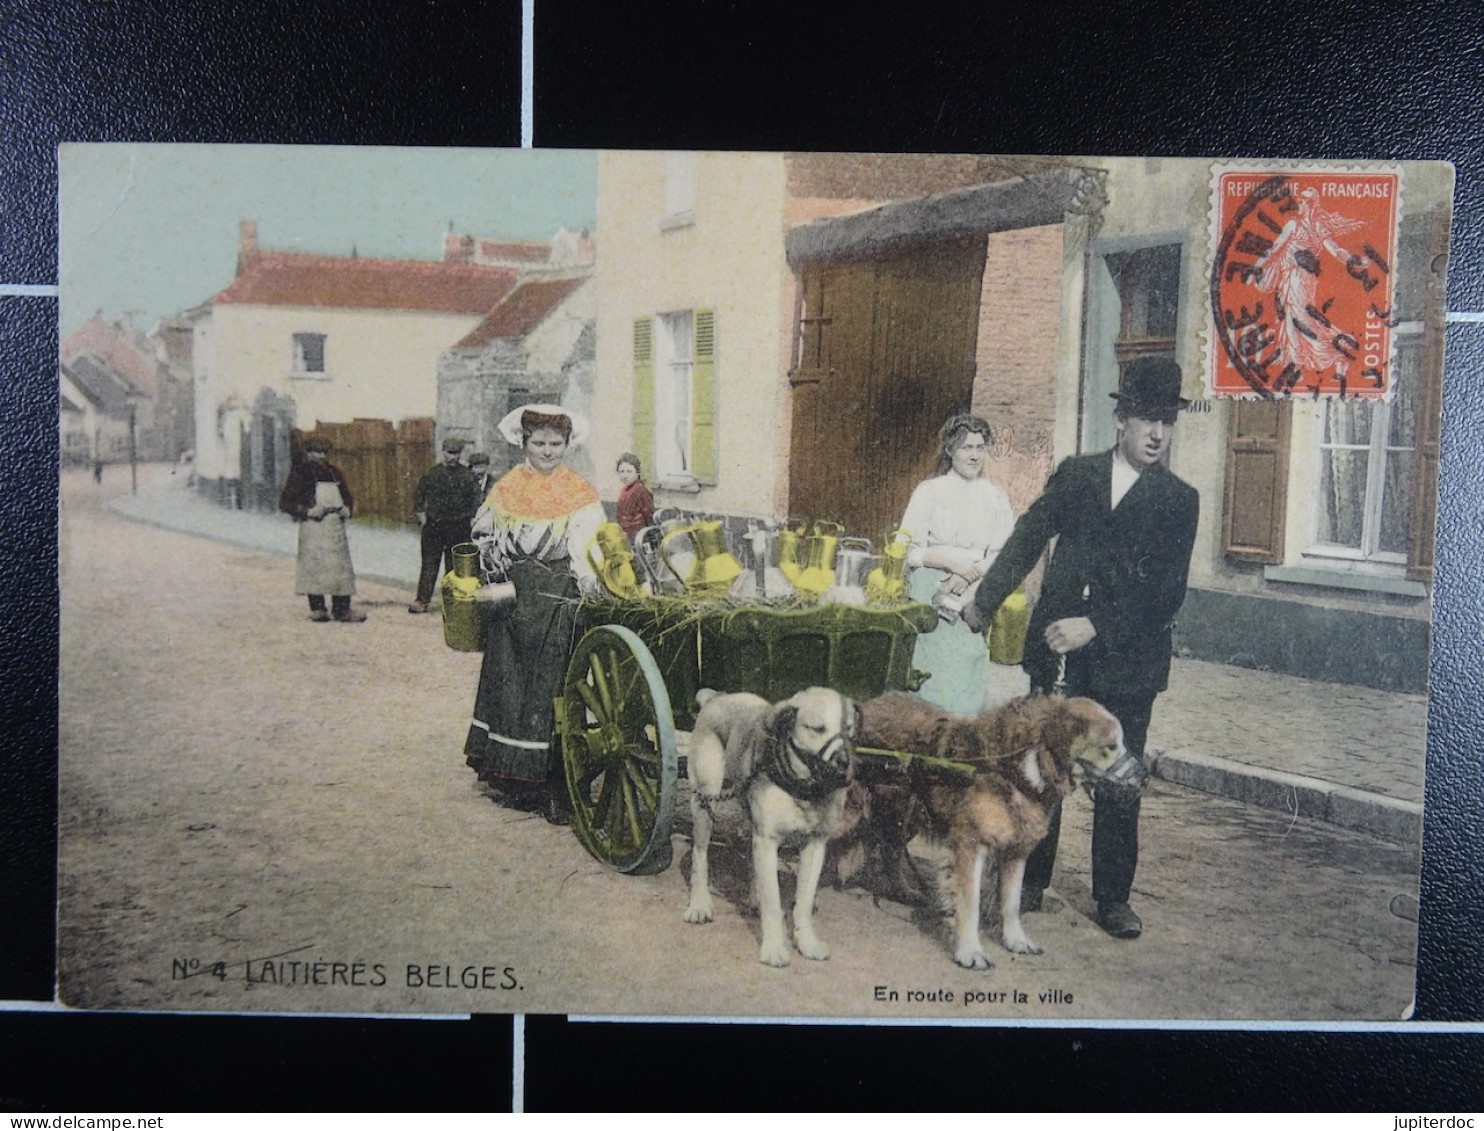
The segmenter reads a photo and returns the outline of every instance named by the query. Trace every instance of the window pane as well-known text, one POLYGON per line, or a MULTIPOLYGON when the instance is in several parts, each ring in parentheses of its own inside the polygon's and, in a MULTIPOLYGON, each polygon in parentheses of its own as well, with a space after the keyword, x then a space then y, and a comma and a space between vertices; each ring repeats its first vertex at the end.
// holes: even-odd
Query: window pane
POLYGON ((1370 445, 1372 402, 1349 400, 1329 399, 1326 403, 1323 438, 1322 443, 1326 445, 1370 445))
POLYGON ((1108 268, 1118 287, 1122 303, 1122 323, 1120 339, 1138 341, 1153 338, 1170 338, 1175 337, 1179 310, 1180 245, 1174 244, 1107 255, 1108 268))
POLYGON ((1384 478, 1384 489, 1378 550, 1405 555, 1408 551, 1408 537, 1410 522, 1410 487, 1413 453, 1404 451, 1388 452, 1384 478))
POLYGON ((659 315, 656 320, 655 351, 655 404, 656 408, 655 439, 656 472, 660 475, 682 476, 689 473, 690 383, 692 340, 692 314, 687 312, 659 315))
POLYGON ((1319 509, 1317 536, 1320 542, 1360 550, 1364 523, 1364 511, 1368 456, 1365 451, 1335 450, 1321 454, 1321 505, 1319 509))
POLYGON ((1388 442, 1391 446, 1411 448, 1416 446, 1417 385, 1420 378, 1421 342, 1414 339, 1397 343, 1393 397, 1388 442))

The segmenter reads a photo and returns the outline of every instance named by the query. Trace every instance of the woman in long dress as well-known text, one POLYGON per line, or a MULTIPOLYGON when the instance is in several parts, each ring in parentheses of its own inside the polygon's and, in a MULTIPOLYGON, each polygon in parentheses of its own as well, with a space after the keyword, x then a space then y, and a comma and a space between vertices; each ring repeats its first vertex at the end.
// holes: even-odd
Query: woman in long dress
POLYGON ((605 516, 593 485, 563 464, 569 445, 585 438, 585 423, 557 406, 532 405, 511 413, 499 425, 505 439, 522 447, 527 458, 492 487, 473 523, 472 538, 481 548, 482 565, 490 582, 478 596, 494 603, 489 612, 484 656, 465 752, 467 761, 504 801, 516 807, 541 810, 552 821, 566 818, 558 755, 553 749, 553 701, 559 690, 575 634, 577 597, 597 587, 584 551, 605 516))
POLYGON ((953 714, 977 714, 985 708, 989 678, 989 663, 985 637, 968 629, 958 614, 1014 529, 1015 516, 1005 492, 983 475, 991 437, 989 423, 977 416, 965 414, 950 417, 941 429, 938 474, 916 486, 900 524, 913 538, 906 562, 911 569, 907 592, 912 599, 930 603, 938 610, 939 622, 934 630, 917 638, 912 665, 930 674, 919 695, 953 714))

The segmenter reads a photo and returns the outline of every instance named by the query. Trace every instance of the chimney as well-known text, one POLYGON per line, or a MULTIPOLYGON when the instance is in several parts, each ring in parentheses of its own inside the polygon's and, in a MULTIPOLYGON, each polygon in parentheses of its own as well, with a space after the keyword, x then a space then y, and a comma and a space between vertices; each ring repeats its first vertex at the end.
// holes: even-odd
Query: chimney
POLYGON ((245 269, 259 254, 256 220, 244 220, 239 223, 239 250, 236 273, 241 274, 245 269))

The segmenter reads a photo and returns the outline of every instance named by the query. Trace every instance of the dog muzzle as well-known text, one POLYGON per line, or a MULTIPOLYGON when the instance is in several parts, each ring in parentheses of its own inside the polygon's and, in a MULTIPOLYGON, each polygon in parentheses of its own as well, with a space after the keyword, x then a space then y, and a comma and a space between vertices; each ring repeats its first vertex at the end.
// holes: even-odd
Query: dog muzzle
POLYGON ((760 772, 775 784, 797 799, 817 803, 849 782, 854 744, 842 734, 834 736, 817 752, 811 753, 800 749, 789 740, 785 742, 771 741, 761 761, 760 772), (807 776, 796 773, 785 754, 790 754, 807 769, 807 776))
POLYGON ((819 751, 816 756, 821 761, 841 773, 846 772, 853 753, 853 743, 843 734, 836 734, 819 751))
POLYGON ((1116 760, 1103 770, 1098 770, 1084 764, 1083 786, 1089 797, 1095 799, 1100 795, 1113 800, 1134 800, 1141 793, 1149 777, 1149 772, 1142 760, 1126 750, 1116 760))

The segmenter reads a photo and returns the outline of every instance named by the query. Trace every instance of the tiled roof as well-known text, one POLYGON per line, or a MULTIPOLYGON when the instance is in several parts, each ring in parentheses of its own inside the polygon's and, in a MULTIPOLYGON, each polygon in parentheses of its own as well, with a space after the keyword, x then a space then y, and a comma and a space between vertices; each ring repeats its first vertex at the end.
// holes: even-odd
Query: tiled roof
POLYGON ((70 363, 79 357, 91 355, 104 361, 110 370, 145 395, 154 396, 159 388, 158 364, 144 341, 138 334, 119 325, 105 322, 99 313, 95 315, 61 341, 60 354, 63 362, 70 363))
POLYGON ((530 263, 546 263, 551 257, 551 244, 545 241, 503 241, 479 238, 477 242, 479 259, 488 260, 502 259, 530 263))
POLYGON ((587 281, 587 275, 550 280, 526 280, 503 298, 480 324, 456 344, 453 348, 476 348, 496 339, 520 338, 536 327, 567 297, 587 281))
POLYGON ((214 297, 213 303, 306 306, 477 314, 487 311, 507 293, 518 275, 512 268, 445 262, 322 256, 293 253, 270 252, 256 255, 230 285, 214 297))
POLYGON ((62 365, 62 369, 69 377, 77 388, 107 415, 114 416, 128 415, 127 383, 95 358, 84 356, 62 365))

